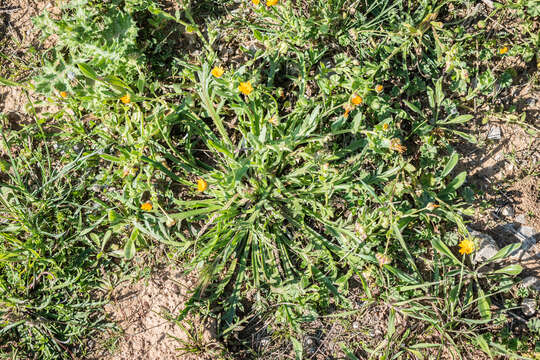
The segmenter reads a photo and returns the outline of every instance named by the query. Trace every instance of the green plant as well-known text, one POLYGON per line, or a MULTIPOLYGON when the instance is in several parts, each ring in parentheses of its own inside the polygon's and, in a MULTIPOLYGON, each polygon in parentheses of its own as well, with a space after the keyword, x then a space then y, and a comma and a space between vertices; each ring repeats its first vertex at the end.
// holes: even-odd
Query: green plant
MULTIPOLYGON (((497 270, 456 257, 453 248, 468 235, 464 218, 472 213, 474 196, 465 171, 457 172, 459 140, 477 142, 466 128, 474 122, 476 111, 508 90, 518 72, 488 65, 507 56, 520 56, 531 62, 538 50, 529 2, 499 5, 488 15, 457 16, 456 8, 468 15, 470 2, 434 0, 412 1, 279 1, 275 5, 208 1, 179 3, 174 14, 166 12, 153 0, 77 0, 64 5, 61 20, 44 15, 34 21, 45 37, 57 34, 56 46, 43 54, 43 63, 33 82, 18 84, 29 90, 36 90, 60 107, 57 113, 39 118, 19 132, 5 127, 0 165, 2 171, 0 211, 7 219, 0 223, 2 300, 6 304, 1 331, 9 337, 0 345, 14 348, 14 338, 23 339, 16 351, 54 358, 70 352, 94 331, 82 322, 105 327, 99 316, 98 269, 103 265, 116 274, 142 251, 163 243, 201 277, 185 312, 171 315, 179 323, 189 310, 214 309, 220 322, 220 336, 229 337, 253 313, 272 318, 298 358, 305 352, 298 336, 306 323, 330 311, 350 309, 351 277, 361 278, 363 297, 373 304, 383 302, 391 308, 385 341, 369 351, 389 357, 418 356, 449 346, 458 353, 468 343, 489 354, 505 353, 484 329, 505 321, 503 309, 498 317, 490 311, 490 301, 505 305, 516 266, 497 270), (484 29, 512 7, 520 8, 525 30, 514 44, 507 44, 508 33, 491 35, 484 29), (416 319, 419 332, 395 332, 395 318, 399 312, 416 319), (436 333, 439 342, 433 345, 418 337, 436 333), (69 294, 86 294, 84 302, 69 294), (224 73, 210 71, 218 65, 224 73)), ((198 333, 185 328, 192 338, 183 350, 205 352, 198 333)), ((17 87, 19 78, 6 72, 0 83, 17 87)), ((100 284, 109 291, 114 283, 100 284)), ((502 258, 512 247, 501 250, 502 258)))
POLYGON ((0 344, 4 354, 32 354, 44 358, 55 358, 59 354, 78 356, 85 352, 76 349, 86 338, 110 325, 98 314, 104 303, 98 295, 101 285, 100 269, 110 268, 109 262, 96 260, 96 246, 85 234, 92 230, 91 222, 97 215, 85 193, 92 176, 91 171, 85 170, 94 157, 94 153, 61 156, 34 139, 45 135, 43 128, 38 125, 27 128, 20 134, 2 131, 1 145, 3 149, 7 149, 9 166, 2 168, 0 183, 0 274, 0 344), (17 156, 11 151, 12 147, 17 147, 17 156), (59 159, 59 163, 53 163, 52 157, 59 159), (21 137, 28 141, 20 142, 21 137))

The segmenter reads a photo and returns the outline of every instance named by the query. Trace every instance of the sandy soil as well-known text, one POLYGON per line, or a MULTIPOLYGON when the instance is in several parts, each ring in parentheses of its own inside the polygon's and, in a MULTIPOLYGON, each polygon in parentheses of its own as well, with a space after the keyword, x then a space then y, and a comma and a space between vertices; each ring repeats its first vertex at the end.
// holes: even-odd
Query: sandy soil
POLYGON ((167 319, 174 318, 183 310, 192 290, 196 283, 196 276, 185 276, 180 270, 170 267, 156 272, 148 279, 129 284, 125 283, 115 288, 111 301, 105 308, 106 313, 115 321, 122 330, 121 334, 116 333, 106 334, 91 359, 110 360, 156 360, 177 359, 188 360, 211 359, 206 354, 211 354, 213 349, 217 348, 215 324, 209 321, 204 322, 197 318, 189 317, 182 322, 182 327, 167 319), (197 354, 187 354, 186 351, 188 346, 200 348, 197 354))

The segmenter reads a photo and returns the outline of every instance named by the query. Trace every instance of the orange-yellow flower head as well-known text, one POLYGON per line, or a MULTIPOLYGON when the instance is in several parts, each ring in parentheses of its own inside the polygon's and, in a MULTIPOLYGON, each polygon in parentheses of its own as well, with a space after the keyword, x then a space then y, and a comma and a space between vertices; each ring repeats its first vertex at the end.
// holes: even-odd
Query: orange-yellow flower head
POLYGON ((153 208, 152 204, 150 202, 146 202, 141 205, 141 210, 146 211, 151 211, 153 208))
POLYGON ((212 70, 211 73, 214 77, 219 78, 223 75, 225 71, 224 70, 223 68, 219 66, 215 66, 212 70))
POLYGON ((67 98, 68 94, 66 91, 62 91, 59 93, 62 98, 67 98))
POLYGON ((197 191, 202 192, 206 190, 208 186, 207 182, 203 179, 201 178, 197 180, 197 191))
POLYGON ((362 97, 356 94, 354 94, 351 99, 351 101, 354 105, 358 105, 362 104, 363 100, 362 97))
POLYGON ((389 125, 388 123, 384 123, 382 126, 382 128, 385 132, 386 131, 389 129, 389 125))
POLYGON ((129 93, 127 93, 122 97, 119 99, 125 104, 129 104, 131 102, 131 98, 129 93))
POLYGON ((394 138, 390 140, 390 149, 398 152, 401 154, 405 152, 407 150, 405 146, 403 146, 398 138, 394 138))
POLYGON ((459 252, 461 254, 470 254, 475 250, 475 246, 473 241, 470 239, 463 239, 459 244, 460 249, 459 252))
POLYGON ((260 0, 252 0, 252 3, 255 5, 259 5, 260 4, 260 0))
POLYGON ((505 47, 500 48, 499 50, 499 54, 503 55, 507 53, 509 49, 507 49, 509 48, 505 46, 505 47))
POLYGON ((245 95, 249 95, 253 90, 253 88, 250 81, 246 81, 248 82, 241 82, 239 86, 238 85, 238 90, 245 95))
POLYGON ((384 88, 382 87, 384 86, 379 84, 375 86, 375 90, 377 93, 381 93, 382 92, 384 88))
POLYGON ((278 0, 267 0, 266 5, 269 6, 273 6, 277 4, 278 2, 278 0))

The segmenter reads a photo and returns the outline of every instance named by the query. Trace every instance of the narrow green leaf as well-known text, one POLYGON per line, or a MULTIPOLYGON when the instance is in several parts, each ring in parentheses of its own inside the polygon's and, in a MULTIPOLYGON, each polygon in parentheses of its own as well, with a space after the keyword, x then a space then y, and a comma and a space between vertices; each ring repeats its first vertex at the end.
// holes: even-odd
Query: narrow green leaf
POLYGON ((477 140, 475 136, 470 134, 465 133, 460 131, 449 129, 448 130, 465 139, 471 143, 476 144, 477 142, 477 140))
POLYGON ((444 191, 444 193, 448 193, 456 190, 460 187, 462 186, 466 179, 467 174, 466 171, 463 171, 454 178, 448 185, 444 191))
POLYGON ((100 157, 108 161, 116 163, 120 163, 122 160, 122 159, 116 156, 111 155, 107 154, 101 154, 100 157))
POLYGON ((291 336, 291 340, 293 347, 295 355, 295 359, 298 360, 302 360, 303 358, 303 348, 302 343, 295 338, 291 336))
POLYGON ((403 100, 406 105, 413 111, 421 115, 422 115, 422 111, 415 105, 406 100, 403 100))
POLYGON ((99 77, 95 71, 89 66, 83 63, 78 63, 80 64, 77 64, 82 74, 87 77, 94 80, 99 81, 99 77))
POLYGON ((456 165, 459 159, 459 156, 457 152, 454 152, 451 156, 448 162, 442 172, 440 176, 441 179, 445 178, 454 168, 456 165))
POLYGON ((0 84, 7 86, 15 86, 17 87, 22 85, 20 84, 4 78, 0 76, 0 84))
POLYGON ((141 156, 141 160, 150 164, 164 173, 168 176, 173 180, 178 182, 179 183, 189 186, 193 186, 195 185, 181 178, 173 173, 160 163, 149 158, 145 156, 141 156))
POLYGON ((124 257, 128 260, 132 259, 134 256, 136 252, 135 242, 139 235, 139 230, 136 228, 134 228, 131 234, 124 247, 124 257))
POLYGON ((481 317, 486 320, 491 319, 491 315, 490 304, 489 300, 485 295, 483 289, 479 288, 478 291, 479 298, 478 299, 478 307, 481 317))
POLYGON ((417 267, 403 238, 401 232, 396 224, 392 224, 392 230, 399 242, 401 246, 405 252, 407 259, 410 264, 412 268, 418 275, 421 280, 422 277, 417 267))
POLYGON ((471 115, 461 115, 449 120, 444 122, 444 124, 459 124, 467 122, 473 118, 473 116, 471 115))
POLYGON ((501 269, 494 271, 494 273, 498 274, 517 275, 521 273, 523 269, 521 265, 517 264, 511 264, 513 265, 509 265, 501 269))
POLYGON ((434 238, 433 237, 432 242, 433 247, 443 255, 451 259, 454 264, 457 265, 461 265, 461 261, 458 260, 447 246, 441 240, 434 238))
POLYGON ((386 264, 385 266, 384 264, 384 268, 388 270, 398 278, 402 281, 413 284, 418 284, 418 280, 398 269, 393 267, 390 265, 386 264))
POLYGON ((442 103, 444 99, 444 94, 442 90, 442 78, 443 77, 439 78, 435 84, 435 93, 436 99, 435 99, 438 106, 440 106, 442 103))
POLYGON ((500 259, 505 258, 512 253, 517 250, 521 247, 521 243, 517 242, 519 243, 513 243, 508 245, 501 249, 492 257, 485 262, 487 263, 492 262, 500 259))
POLYGON ((208 146, 227 156, 229 158, 234 160, 235 158, 235 156, 227 149, 222 145, 215 142, 211 140, 208 140, 208 146))

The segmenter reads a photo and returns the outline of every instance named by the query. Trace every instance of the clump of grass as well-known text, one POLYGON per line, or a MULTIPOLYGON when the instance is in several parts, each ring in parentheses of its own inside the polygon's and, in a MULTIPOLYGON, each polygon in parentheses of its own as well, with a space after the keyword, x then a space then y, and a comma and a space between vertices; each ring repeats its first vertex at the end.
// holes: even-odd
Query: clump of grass
MULTIPOLYGON (((507 247, 485 263, 475 264, 463 215, 472 213, 472 191, 466 184, 466 172, 457 172, 456 139, 477 140, 464 129, 473 119, 468 101, 493 89, 495 79, 488 69, 479 72, 463 57, 473 51, 461 22, 448 11, 448 1, 319 1, 307 4, 288 1, 244 2, 227 18, 204 23, 198 13, 214 5, 183 2, 174 15, 166 13, 152 0, 106 2, 80 1, 66 5, 61 21, 42 16, 35 21, 45 35, 60 34, 55 48, 46 54, 33 86, 62 106, 52 126, 63 131, 58 134, 45 132, 39 121, 30 136, 32 147, 10 152, 5 160, 1 211, 8 215, 0 227, 6 269, 3 288, 9 311, 2 314, 8 347, 20 335, 24 341, 16 351, 40 353, 45 359, 72 348, 92 332, 82 322, 101 323, 94 310, 100 306, 89 290, 98 289, 98 266, 134 259, 139 249, 151 249, 157 241, 166 244, 202 275, 185 312, 208 307, 219 315, 221 336, 229 336, 253 311, 273 317, 291 339, 297 357, 304 351, 296 337, 305 323, 331 311, 350 309, 349 284, 353 276, 361 279, 365 299, 392 307, 386 342, 371 351, 389 356, 418 355, 424 347, 414 346, 417 336, 404 341, 394 338, 396 312, 419 320, 423 334, 438 333, 440 341, 435 348, 450 346, 458 352, 468 343, 489 354, 505 353, 484 335, 483 325, 495 323, 490 303, 503 303, 520 267, 491 268, 487 265, 508 255, 515 248, 507 247), (219 28, 232 28, 245 43, 234 50, 246 61, 223 63, 223 41, 231 40, 219 28), (181 50, 183 38, 195 43, 197 56, 181 50), (66 141, 63 151, 50 152, 50 142, 66 141), (170 44, 171 29, 183 34, 178 44, 170 44), (479 79, 477 88, 470 85, 473 70, 479 79)), ((23 132, 4 136, 5 150, 23 141, 23 132)))

